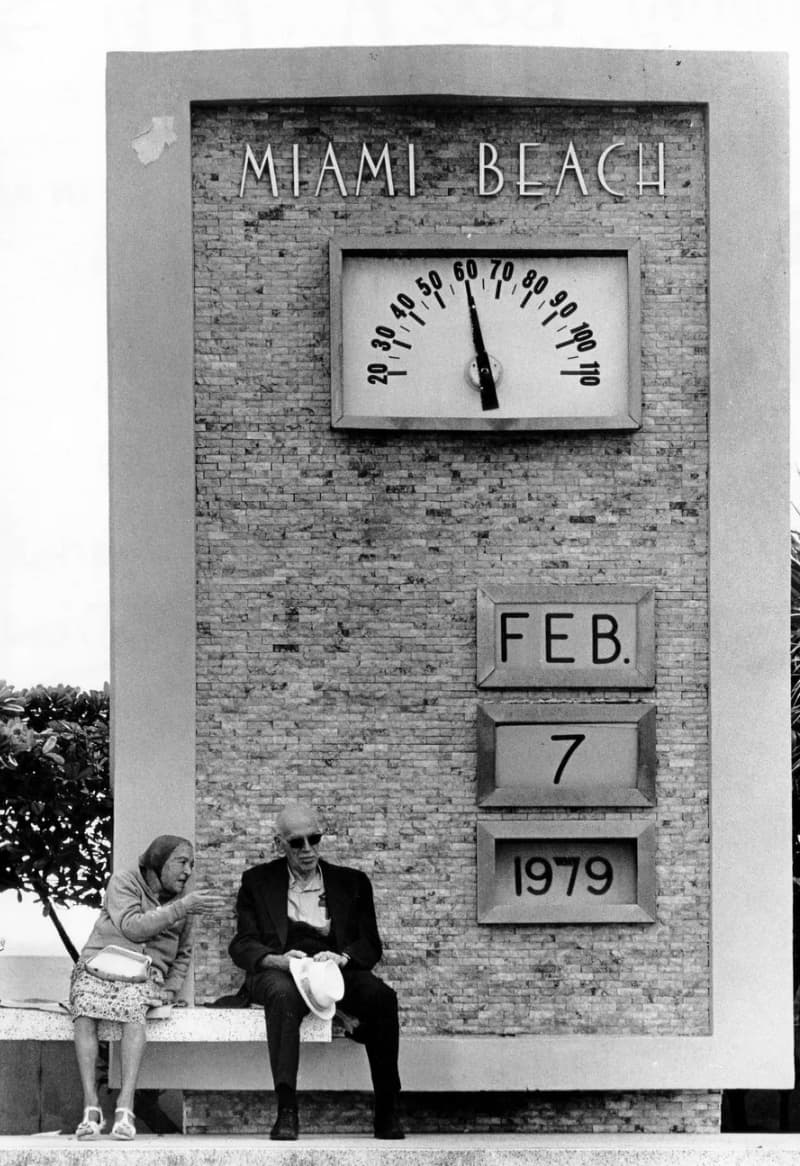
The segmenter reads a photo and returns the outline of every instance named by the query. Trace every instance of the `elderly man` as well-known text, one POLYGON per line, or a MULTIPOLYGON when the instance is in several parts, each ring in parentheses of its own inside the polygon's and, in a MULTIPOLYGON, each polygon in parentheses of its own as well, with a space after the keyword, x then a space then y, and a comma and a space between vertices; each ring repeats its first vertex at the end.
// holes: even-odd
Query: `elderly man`
POLYGON ((320 860, 318 849, 323 834, 315 811, 309 805, 294 803, 283 808, 275 823, 275 843, 281 857, 245 871, 237 899, 237 932, 228 949, 234 962, 247 973, 246 985, 251 1001, 264 1005, 270 1063, 277 1100, 277 1117, 270 1135, 274 1140, 296 1140, 299 1128, 296 1091, 300 1022, 309 1010, 289 970, 289 959, 305 956, 333 960, 341 970, 344 982, 343 1011, 360 1021, 352 1036, 365 1045, 375 1093, 374 1137, 393 1140, 405 1137, 395 1108, 400 1088, 398 1069, 399 1026, 396 993, 372 972, 382 953, 370 881, 362 871, 320 860))

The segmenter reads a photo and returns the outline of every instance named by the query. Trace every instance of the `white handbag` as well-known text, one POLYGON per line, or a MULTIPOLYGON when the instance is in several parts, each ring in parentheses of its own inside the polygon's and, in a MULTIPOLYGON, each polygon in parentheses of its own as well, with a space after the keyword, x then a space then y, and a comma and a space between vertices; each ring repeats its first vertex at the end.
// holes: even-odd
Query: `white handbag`
POLYGON ((108 945, 86 961, 86 968, 93 975, 100 979, 112 981, 135 982, 147 981, 151 958, 138 952, 113 945, 108 945))

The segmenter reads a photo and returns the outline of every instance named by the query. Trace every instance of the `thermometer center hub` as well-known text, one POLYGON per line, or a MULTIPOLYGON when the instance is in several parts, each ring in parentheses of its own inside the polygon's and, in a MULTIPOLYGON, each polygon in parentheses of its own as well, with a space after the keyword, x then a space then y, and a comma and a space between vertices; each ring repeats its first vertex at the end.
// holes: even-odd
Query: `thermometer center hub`
MULTIPOLYGON (((465 380, 470 387, 477 391, 481 391, 481 382, 477 358, 474 358, 467 363, 465 370, 465 380)), ((495 386, 499 386, 502 380, 503 370, 501 362, 489 353, 488 355, 491 370, 495 386)))

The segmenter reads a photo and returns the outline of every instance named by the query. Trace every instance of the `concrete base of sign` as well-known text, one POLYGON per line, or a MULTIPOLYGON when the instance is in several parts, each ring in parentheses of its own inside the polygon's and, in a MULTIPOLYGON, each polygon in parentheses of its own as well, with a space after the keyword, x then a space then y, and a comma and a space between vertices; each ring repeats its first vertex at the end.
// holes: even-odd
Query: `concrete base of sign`
POLYGON ((367 1135, 360 1137, 303 1136, 296 1144, 273 1143, 266 1137, 169 1137, 141 1136, 132 1144, 118 1144, 106 1136, 95 1142, 78 1142, 73 1138, 46 1134, 28 1138, 0 1138, 0 1166, 67 1166, 90 1163, 106 1166, 124 1166, 133 1151, 137 1166, 161 1166, 167 1156, 172 1166, 236 1166, 240 1163, 261 1160, 295 1166, 302 1160, 305 1166, 477 1166, 569 1166, 590 1161, 593 1166, 717 1166, 725 1166, 733 1161, 739 1166, 791 1166, 800 1151, 800 1136, 786 1135, 584 1135, 556 1136, 526 1135, 411 1135, 404 1142, 380 1143, 367 1135))

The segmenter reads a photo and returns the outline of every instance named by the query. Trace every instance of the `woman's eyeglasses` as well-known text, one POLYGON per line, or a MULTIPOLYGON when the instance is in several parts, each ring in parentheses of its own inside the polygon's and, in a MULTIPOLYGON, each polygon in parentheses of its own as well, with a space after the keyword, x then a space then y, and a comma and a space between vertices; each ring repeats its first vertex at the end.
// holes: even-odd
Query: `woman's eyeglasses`
POLYGON ((302 849, 306 841, 311 848, 316 846, 321 842, 322 833, 314 833, 306 836, 298 836, 287 839, 288 844, 294 849, 298 850, 302 849))

